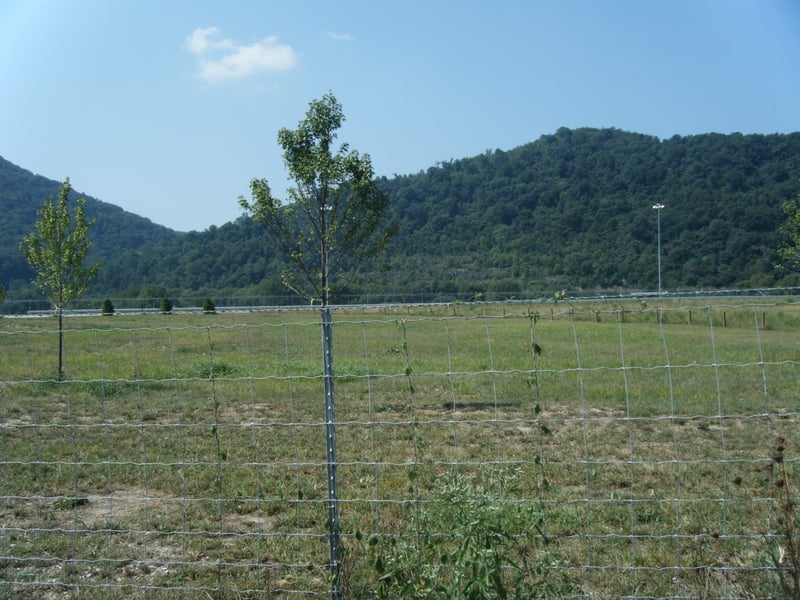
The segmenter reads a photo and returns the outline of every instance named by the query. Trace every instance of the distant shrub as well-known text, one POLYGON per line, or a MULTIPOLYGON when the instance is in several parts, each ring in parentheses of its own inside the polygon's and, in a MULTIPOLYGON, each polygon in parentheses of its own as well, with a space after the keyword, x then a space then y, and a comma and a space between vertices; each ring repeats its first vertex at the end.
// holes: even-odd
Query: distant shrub
POLYGON ((173 309, 173 302, 167 297, 163 297, 160 302, 160 313, 171 313, 173 309))
POLYGON ((113 315, 114 311, 114 307, 112 301, 107 298, 102 302, 101 311, 103 315, 113 315))
POLYGON ((215 305, 212 299, 207 297, 206 297, 203 302, 203 311, 207 313, 214 313, 215 311, 215 305))

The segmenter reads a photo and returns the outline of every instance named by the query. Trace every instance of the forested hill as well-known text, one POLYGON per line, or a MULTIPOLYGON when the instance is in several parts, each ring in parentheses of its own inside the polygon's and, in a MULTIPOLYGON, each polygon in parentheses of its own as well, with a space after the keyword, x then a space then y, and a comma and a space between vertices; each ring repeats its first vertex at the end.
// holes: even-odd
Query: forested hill
MULTIPOLYGON (((19 249, 19 243, 26 234, 34 231, 38 217, 37 212, 48 198, 56 198, 63 181, 54 181, 21 168, 0 157, 0 280, 10 291, 30 280, 33 274, 19 249)), ((148 219, 125 211, 119 207, 78 192, 73 189, 70 199, 74 202, 79 197, 86 198, 86 217, 97 221, 91 231, 92 246, 91 260, 105 263, 126 250, 140 248, 175 238, 181 235, 168 228, 155 224, 148 219)))
POLYGON ((493 275, 486 289, 542 288, 548 282, 568 287, 657 286, 657 217, 653 204, 666 205, 661 213, 663 277, 666 287, 765 285, 776 280, 783 201, 795 197, 800 189, 800 133, 777 135, 709 134, 663 139, 612 129, 564 129, 507 152, 498 150, 468 159, 446 162, 419 174, 386 180, 383 185, 406 226, 393 249, 393 272, 403 274, 400 287, 420 285, 424 280, 431 289, 458 287, 461 280, 493 275))
MULTIPOLYGON (((429 299, 450 299, 471 294, 524 295, 558 288, 657 288, 657 235, 655 203, 661 203, 662 276, 665 288, 755 286, 797 282, 776 270, 783 221, 782 202, 800 194, 800 133, 767 135, 715 134, 676 136, 665 140, 615 129, 563 129, 520 147, 438 164, 421 173, 379 180, 404 226, 385 256, 376 262, 352 292, 401 292, 429 299)), ((278 281, 278 257, 260 227, 246 217, 235 222, 182 235, 166 230, 156 244, 131 244, 128 252, 115 241, 105 251, 103 266, 90 294, 116 296, 236 293, 287 294, 278 281)), ((24 201, 36 207, 57 189, 57 181, 45 193, 25 191, 24 201)), ((93 239, 96 246, 106 244, 98 234, 113 217, 100 210, 93 239)), ((7 282, 8 249, 2 246, 0 275, 7 282)), ((33 228, 34 216, 16 239, 33 228)), ((15 207, 6 203, 0 206, 4 212, 15 207)), ((14 260, 22 261, 14 243, 14 260)))

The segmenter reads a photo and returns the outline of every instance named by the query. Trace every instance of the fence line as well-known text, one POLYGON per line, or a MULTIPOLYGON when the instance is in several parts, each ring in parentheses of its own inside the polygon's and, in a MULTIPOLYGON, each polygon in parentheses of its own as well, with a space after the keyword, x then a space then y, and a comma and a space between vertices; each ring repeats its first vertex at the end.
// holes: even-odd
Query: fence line
MULTIPOLYGON (((496 303, 517 304, 552 302, 552 291, 538 290, 527 290, 521 293, 492 292, 432 293, 410 293, 402 290, 341 296, 337 300, 341 306, 411 306, 448 305, 469 303, 492 304, 496 303)), ((658 292, 645 289, 595 290, 570 290, 570 297, 575 303, 594 302, 618 302, 676 300, 719 302, 734 298, 763 300, 773 298, 797 297, 800 287, 772 287, 717 289, 692 289, 658 292)), ((307 309, 307 301, 295 295, 242 295, 226 293, 208 293, 204 295, 194 295, 166 292, 173 305, 173 312, 202 312, 207 299, 214 302, 217 312, 288 309, 307 309)), ((51 303, 42 298, 7 298, 0 308, 0 314, 41 316, 53 313, 51 303)), ((112 297, 115 313, 159 313, 163 297, 112 297)), ((100 314, 106 297, 85 297, 72 301, 67 307, 67 313, 82 315, 100 314)))
MULTIPOLYGON (((461 305, 406 307, 337 307, 334 317, 338 504, 342 536, 344 597, 426 597, 432 585, 463 585, 476 563, 500 565, 500 582, 568 598, 790 598, 793 568, 790 543, 800 531, 786 531, 782 509, 794 510, 800 451, 797 439, 800 307, 788 302, 624 307, 604 305, 461 305), (487 547, 473 556, 473 538, 487 547)), ((0 319, 0 596, 11 597, 264 597, 330 596, 330 570, 324 381, 318 312, 98 317, 70 320, 65 336, 65 377, 58 378, 53 360, 56 340, 50 320, 0 319)))

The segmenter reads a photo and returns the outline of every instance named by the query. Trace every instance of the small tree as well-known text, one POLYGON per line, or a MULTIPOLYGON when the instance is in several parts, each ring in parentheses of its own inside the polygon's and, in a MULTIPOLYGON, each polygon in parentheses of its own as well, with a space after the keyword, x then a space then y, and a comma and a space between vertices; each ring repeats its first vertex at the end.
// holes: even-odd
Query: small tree
POLYGON ((202 308, 205 313, 215 313, 215 304, 211 298, 206 297, 203 302, 202 308))
POLYGON ((161 299, 159 308, 161 313, 167 314, 172 312, 173 308, 173 303, 170 298, 166 297, 161 299))
POLYGON ((333 600, 339 600, 342 596, 339 544, 338 494, 336 480, 336 463, 332 318, 329 303, 331 297, 346 287, 364 261, 380 253, 396 229, 396 224, 387 223, 388 201, 374 181, 370 156, 353 151, 345 144, 334 150, 335 135, 344 120, 343 108, 331 93, 318 100, 314 100, 297 130, 280 129, 277 140, 283 149, 284 162, 295 185, 288 190, 288 204, 283 204, 273 196, 265 179, 251 180, 252 203, 240 197, 240 206, 264 225, 273 238, 283 247, 290 261, 289 267, 283 271, 284 283, 295 292, 321 304, 323 369, 328 479, 328 517, 333 600))
POLYGON ((94 221, 87 221, 84 214, 85 198, 77 199, 73 220, 69 210, 68 200, 71 189, 68 177, 60 188, 56 202, 51 196, 38 212, 40 218, 36 225, 36 231, 25 236, 20 245, 20 250, 38 275, 32 283, 45 294, 53 305, 58 321, 59 338, 58 351, 58 375, 63 377, 63 311, 66 304, 75 299, 80 298, 99 270, 98 263, 85 268, 84 264, 90 245, 87 234, 94 221))
POLYGON ((788 270, 794 272, 800 272, 800 195, 793 200, 788 200, 783 203, 783 209, 787 217, 787 220, 782 228, 786 241, 779 250, 781 256, 785 262, 783 266, 788 270))
POLYGON ((101 313, 104 315, 113 315, 114 311, 114 307, 112 302, 108 297, 102 302, 101 309, 101 313))
POLYGON ((387 198, 376 185, 370 157, 351 149, 345 144, 333 149, 338 131, 345 119, 341 105, 331 93, 313 102, 296 130, 280 129, 277 140, 283 149, 284 162, 295 185, 287 190, 288 203, 284 204, 273 196, 266 179, 252 179, 251 184, 252 202, 239 198, 240 206, 265 226, 269 233, 285 251, 291 263, 283 273, 284 282, 290 289, 312 301, 319 300, 323 306, 328 305, 330 298, 348 285, 363 262, 379 254, 397 229, 396 222, 387 222, 389 204, 387 198))

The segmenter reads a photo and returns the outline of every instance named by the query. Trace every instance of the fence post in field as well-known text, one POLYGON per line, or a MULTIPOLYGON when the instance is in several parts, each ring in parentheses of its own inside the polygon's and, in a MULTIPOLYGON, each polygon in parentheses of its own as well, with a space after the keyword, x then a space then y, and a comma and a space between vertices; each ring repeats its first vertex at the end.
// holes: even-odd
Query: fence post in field
POLYGON ((330 556, 330 567, 332 574, 331 596, 333 600, 339 600, 342 596, 340 573, 340 530, 338 510, 338 494, 336 448, 335 427, 332 322, 330 305, 324 304, 321 309, 322 323, 323 371, 325 402, 326 449, 328 487, 328 509, 330 556))

